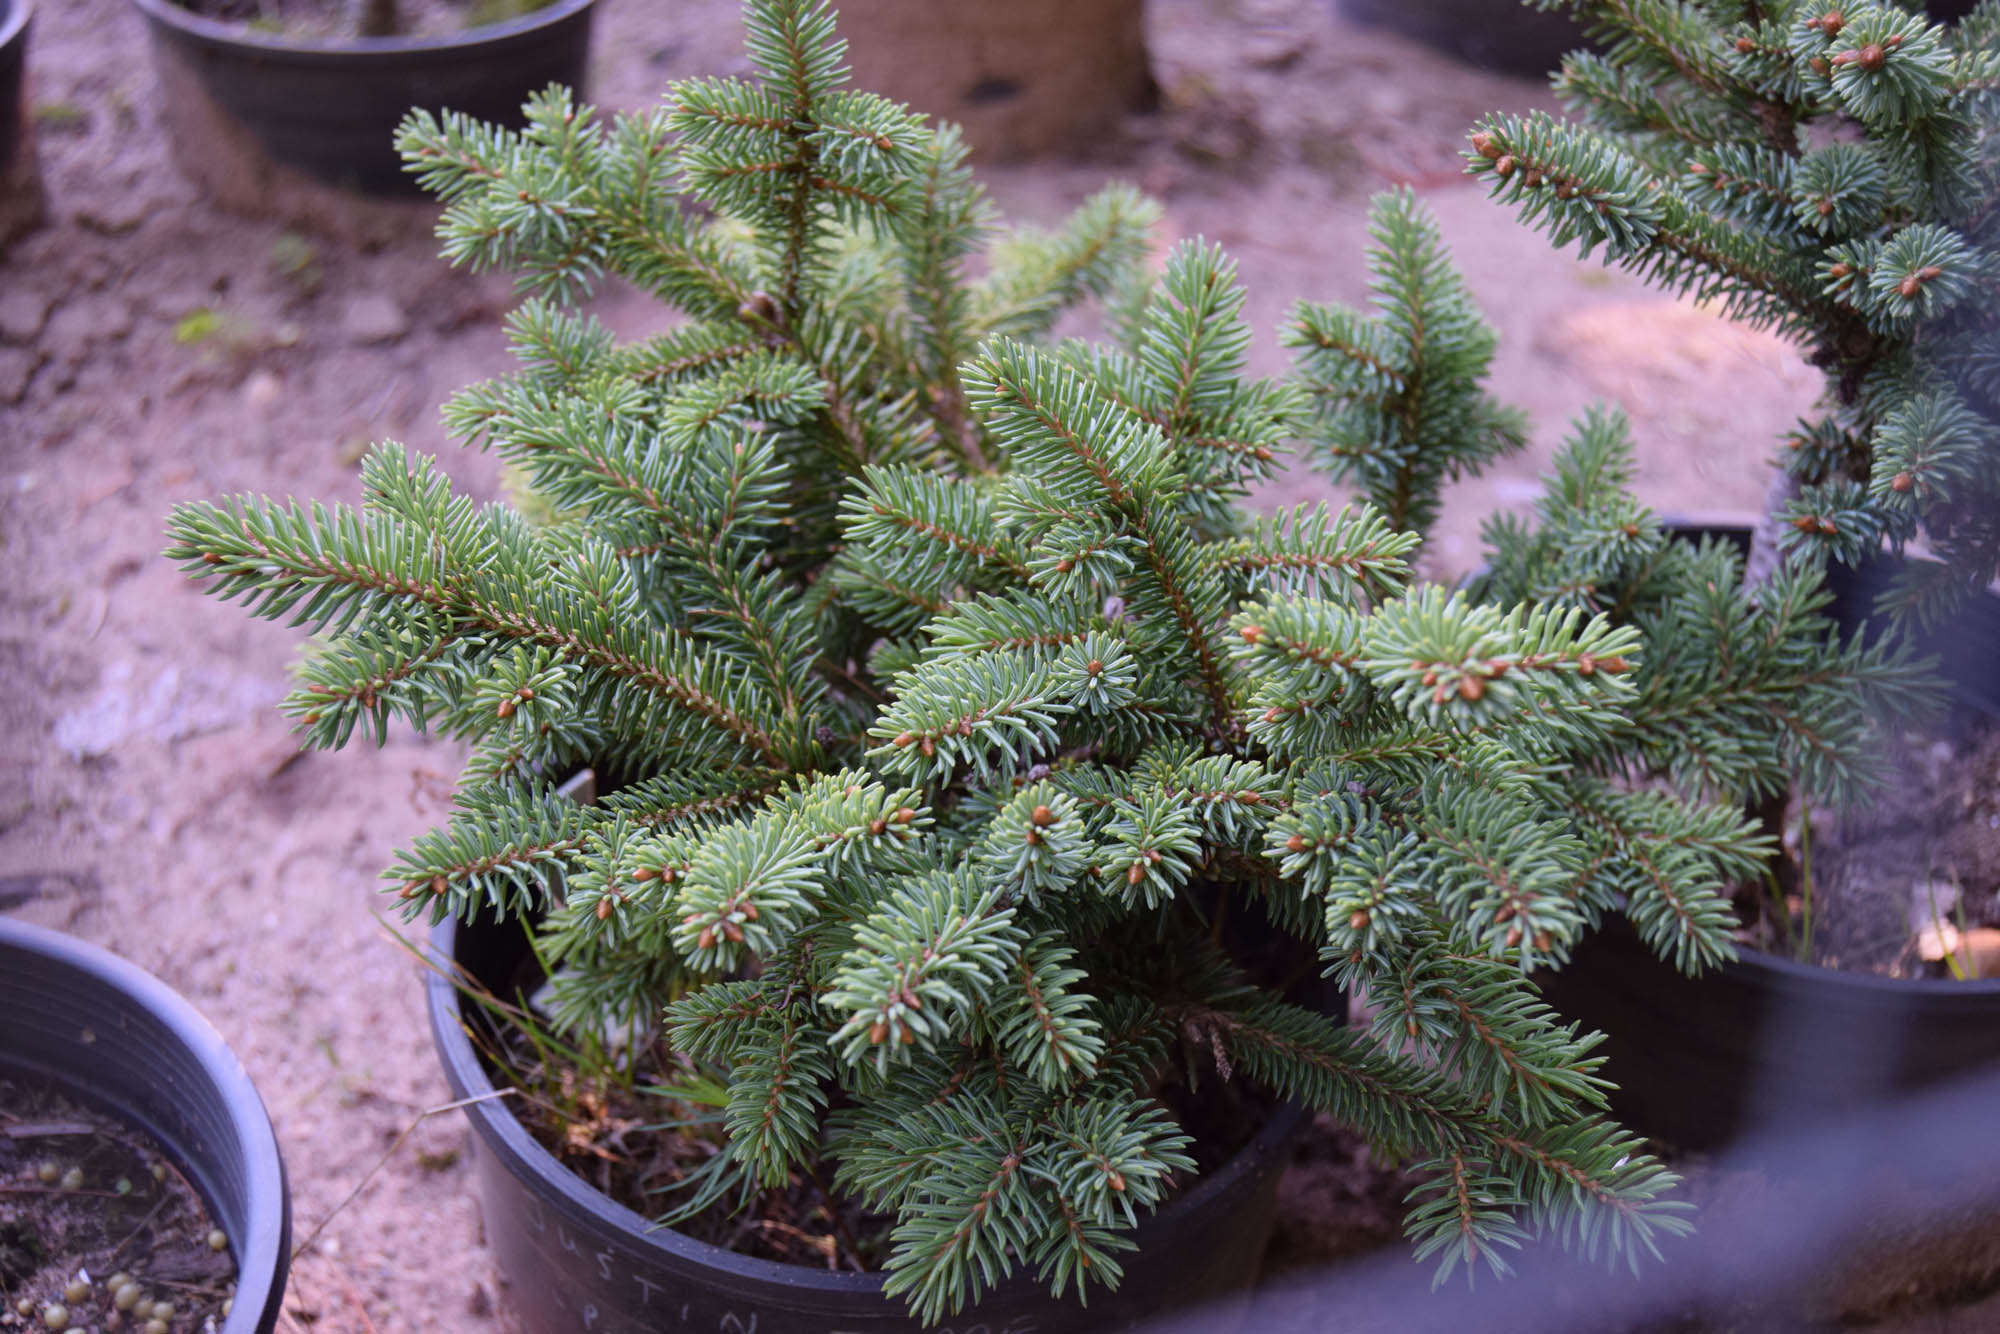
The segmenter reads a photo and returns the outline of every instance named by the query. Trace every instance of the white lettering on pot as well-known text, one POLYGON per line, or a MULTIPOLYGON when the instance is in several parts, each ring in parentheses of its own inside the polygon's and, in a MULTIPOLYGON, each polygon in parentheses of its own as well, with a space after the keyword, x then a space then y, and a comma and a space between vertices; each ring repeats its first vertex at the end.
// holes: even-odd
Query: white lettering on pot
POLYGON ((611 1262, 614 1254, 607 1250, 600 1250, 595 1256, 601 1280, 609 1282, 612 1278, 611 1262))

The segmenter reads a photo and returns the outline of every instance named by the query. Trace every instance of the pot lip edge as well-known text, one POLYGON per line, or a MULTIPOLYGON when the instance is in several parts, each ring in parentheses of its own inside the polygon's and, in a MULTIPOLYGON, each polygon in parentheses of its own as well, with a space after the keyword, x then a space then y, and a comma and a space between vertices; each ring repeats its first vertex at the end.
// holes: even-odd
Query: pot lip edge
MULTIPOLYGON (((1691 984, 1700 985, 1710 977, 1733 971, 1745 981, 1763 983, 1774 977, 1780 986, 1840 992, 1851 996, 1872 995, 1893 998, 1962 999, 1986 1008, 2000 1000, 2000 977, 1965 980, 1929 978, 1895 978, 1798 961, 1738 942, 1737 957, 1697 975, 1676 974, 1691 984)), ((1645 951, 1649 959, 1659 959, 1620 912, 1606 915, 1624 925, 1620 944, 1645 951)), ((1605 928, 1599 927, 1591 936, 1601 936, 1605 928)))
POLYGON ((0 50, 23 40, 33 17, 32 0, 6 0, 5 16, 0 18, 0 50))
MULTIPOLYGON (((744 1255, 657 1224, 582 1182, 533 1139, 501 1098, 487 1096, 462 1108, 490 1152, 505 1151, 514 1161, 506 1167, 517 1175, 524 1171, 553 1194, 550 1203, 615 1231, 620 1243, 650 1253, 661 1262, 691 1265, 721 1272, 735 1280, 832 1297, 880 1296, 884 1273, 833 1272, 744 1255)), ((478 1098, 496 1092, 462 1028, 459 992, 437 962, 453 958, 449 946, 461 924, 449 917, 431 927, 426 942, 426 997, 434 1046, 456 1099, 478 1098)), ((1193 1186, 1144 1218, 1128 1234, 1143 1245, 1145 1235, 1188 1213, 1284 1150, 1288 1138, 1310 1113, 1299 1103, 1279 1102, 1258 1132, 1221 1167, 1198 1177, 1193 1186)), ((1015 1289, 1040 1291, 1041 1284, 1028 1269, 1014 1271, 988 1293, 989 1299, 1015 1289)))
MULTIPOLYGON (((126 999, 164 1024, 181 1043, 205 1079, 220 1093, 243 1160, 248 1231, 236 1264, 239 1286, 247 1275, 259 1275, 267 1288, 261 1310, 249 1303, 240 1304, 248 1320, 225 1322, 224 1334, 238 1334, 239 1329, 260 1329, 263 1316, 275 1318, 288 1285, 292 1227, 289 1179, 267 1105, 237 1053, 192 1002, 154 974, 109 949, 73 935, 18 918, 0 914, 0 952, 28 953, 71 969, 82 978, 126 999), (276 1228, 262 1215, 275 1212, 276 1228)), ((187 1145, 172 1144, 177 1153, 192 1156, 187 1145)))
POLYGON ((259 55, 307 60, 337 60, 346 56, 425 56, 474 48, 489 43, 532 35, 594 8, 600 0, 550 0, 541 8, 521 16, 444 35, 427 37, 356 37, 334 41, 306 42, 247 30, 242 26, 197 15, 171 0, 128 0, 155 28, 165 28, 201 44, 253 51, 259 55))
POLYGON ((1804 984, 1889 995, 1937 997, 1964 997, 2000 1001, 2000 978, 1981 978, 1964 980, 1932 978, 1896 978, 1797 961, 1746 945, 1738 944, 1738 959, 1725 966, 1770 973, 1804 984))

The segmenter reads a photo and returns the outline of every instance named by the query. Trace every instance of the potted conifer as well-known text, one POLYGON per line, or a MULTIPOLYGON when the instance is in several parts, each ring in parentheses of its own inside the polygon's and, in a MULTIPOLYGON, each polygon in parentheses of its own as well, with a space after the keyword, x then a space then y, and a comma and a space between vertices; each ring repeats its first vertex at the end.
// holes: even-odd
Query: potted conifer
MULTIPOLYGON (((1833 561, 1851 627, 1867 617, 1926 633, 1944 655, 1961 711, 2000 713, 2000 685, 1987 644, 2000 642, 2000 604, 1988 590, 2000 570, 2000 406, 1992 373, 1998 328, 1993 95, 2000 72, 2000 8, 1988 2, 1949 28, 1895 6, 1797 1, 1744 11, 1697 5, 1668 12, 1609 0, 1567 5, 1606 36, 1602 54, 1572 53, 1554 82, 1576 118, 1492 116, 1473 135, 1469 169, 1559 245, 1574 245, 1792 337, 1828 375, 1820 415, 1782 444, 1771 510, 1736 601, 1794 605, 1798 572, 1833 561)), ((1831 971, 1751 952, 1696 988, 1647 967, 1633 943, 1608 940, 1549 987, 1563 1006, 1606 1028, 1629 1114, 1643 1127, 1694 1144, 1726 1139, 1752 1115, 1818 1114, 2000 1058, 2000 981, 1899 982, 1831 971)), ((1788 782, 1812 800, 1846 796, 1852 784, 1815 766, 1810 733, 1732 757, 1750 728, 1718 712, 1689 722, 1713 737, 1702 785, 1718 796, 1775 800, 1781 814, 1788 782), (1791 759, 1787 773, 1751 759, 1791 759)), ((1504 569, 1494 587, 1508 597, 1540 586, 1523 567, 1504 569)), ((1605 571, 1611 588, 1639 570, 1626 552, 1605 571)), ((1788 707, 1739 694, 1738 709, 1788 707)))
MULTIPOLYGON (((710 1146, 681 1235, 590 1199, 549 1148, 611 1151, 634 1127, 598 1114, 550 1124, 481 1103, 490 1191, 531 1193, 488 1214, 524 1312, 543 1327, 639 1328, 666 1317, 736 1328, 910 1327, 977 1304, 989 1326, 1092 1329, 1136 1319, 1178 1293, 1148 1258, 1163 1226, 1214 1233, 1261 1169, 1220 1168, 1189 1187, 1206 1119, 1267 1156, 1284 1101, 1333 1112, 1429 1178, 1409 1216, 1417 1251, 1448 1269, 1500 1257, 1543 1228, 1596 1253, 1635 1258, 1686 1226, 1666 1171, 1607 1119, 1594 1042, 1539 1001, 1529 973, 1562 961, 1600 917, 1621 908, 1659 953, 1689 967, 1728 953, 1727 881, 1751 869, 1765 844, 1732 808, 1621 780, 1643 756, 1641 631, 1551 600, 1487 606, 1415 578, 1409 562, 1441 482, 1518 441, 1519 422, 1477 388, 1492 342, 1412 197, 1389 195, 1376 211, 1379 317, 1308 306, 1294 323, 1311 348, 1302 384, 1244 380, 1243 295, 1219 250, 1185 242, 1154 279, 1141 268, 1151 207, 1121 187, 1096 195, 1060 230, 997 233, 956 132, 841 84, 841 46, 820 0, 748 0, 753 78, 678 83, 663 107, 605 124, 557 90, 533 99, 523 133, 418 112, 402 132, 403 154, 449 205, 442 230, 454 261, 515 268, 530 298, 509 320, 522 369, 457 396, 447 420, 516 463, 545 503, 540 521, 459 498, 432 464, 385 445, 368 457, 359 509, 238 498, 176 510, 169 553, 217 595, 331 634, 287 706, 313 744, 335 746, 399 720, 473 741, 453 820, 406 851, 388 874, 411 916, 451 921, 455 965, 503 987, 525 950, 495 962, 489 917, 530 925, 557 1033, 661 1032, 671 1053, 651 1120, 710 1146), (1390 479, 1374 505, 1246 517, 1235 502, 1301 432, 1336 434, 1403 390, 1434 456, 1390 479), (872 1255, 881 1272, 857 1277, 733 1258, 692 1235, 711 1206, 758 1208, 815 1198, 829 1261, 872 1255), (632 345, 564 306, 610 271, 661 297, 688 322, 632 345), (1115 342, 1046 344, 1056 314, 1085 296, 1105 297, 1115 342), (1377 1004, 1373 1030, 1344 1028, 1308 985, 1319 972, 1377 1004), (1118 1285, 1123 1305, 1026 1307, 1025 1284, 1065 1294, 1118 1285), (588 806, 557 791, 583 766, 610 779, 588 806)), ((1577 505, 1616 488, 1613 468, 1578 471, 1577 505)), ((438 1028, 449 1062, 466 1014, 448 1003, 438 1028)))

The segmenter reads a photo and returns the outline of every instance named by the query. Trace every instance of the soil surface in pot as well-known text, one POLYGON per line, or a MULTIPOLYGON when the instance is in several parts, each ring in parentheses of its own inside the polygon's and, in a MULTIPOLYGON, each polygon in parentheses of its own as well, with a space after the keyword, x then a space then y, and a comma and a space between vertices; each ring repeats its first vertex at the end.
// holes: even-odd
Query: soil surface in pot
POLYGON ((178 5, 201 17, 244 24, 247 30, 263 35, 310 42, 331 42, 359 36, 427 38, 448 36, 470 28, 520 17, 545 7, 551 0, 362 0, 358 5, 351 0, 174 0, 178 5))
POLYGON ((1811 928, 1805 931, 1803 897, 1794 895, 1788 905, 1789 924, 1774 920, 1772 905, 1763 902, 1744 938, 1759 949, 1833 968, 1901 978, 2000 978, 2000 726, 1986 725, 1954 740, 1915 736, 1898 739, 1888 749, 1889 782, 1848 811, 1812 810, 1809 848, 1799 841, 1796 825, 1787 833, 1788 850, 1803 872, 1810 865, 1811 928))
POLYGON ((202 1200, 149 1136, 61 1095, 41 1080, 0 1076, 0 1297, 27 1328, 186 1333, 219 1327, 234 1287, 234 1268, 226 1243, 202 1200))

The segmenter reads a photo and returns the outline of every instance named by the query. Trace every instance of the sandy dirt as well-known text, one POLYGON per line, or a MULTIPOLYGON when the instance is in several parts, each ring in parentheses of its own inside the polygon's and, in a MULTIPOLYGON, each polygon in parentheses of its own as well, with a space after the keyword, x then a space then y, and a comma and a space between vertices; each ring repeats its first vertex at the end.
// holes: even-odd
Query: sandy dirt
MULTIPOLYGON (((394 848, 444 815, 458 754, 407 735, 339 755, 301 754, 276 711, 299 638, 202 596, 159 556, 165 514, 176 502, 249 491, 353 501, 358 451, 380 437, 439 452, 455 482, 479 497, 497 495, 497 464, 444 438, 437 407, 457 386, 510 368, 496 319, 510 304, 506 280, 454 272, 435 259, 428 206, 374 206, 344 240, 226 216, 203 203, 175 169, 165 143, 139 15, 120 0, 42 0, 29 67, 53 221, 0 262, 0 907, 106 945, 165 978, 216 1022, 263 1090, 289 1163, 299 1237, 315 1232, 418 1114, 447 1100, 425 1030, 419 968, 395 940, 375 878, 394 848)), ((1549 104, 1538 84, 1472 72, 1409 44, 1342 26, 1318 0, 1157 0, 1151 32, 1164 106, 1080 161, 1011 167, 990 178, 1001 203, 1018 216, 1049 221, 1112 175, 1132 178, 1167 201, 1163 240, 1200 233, 1233 251, 1249 289, 1257 372, 1282 368, 1275 329, 1293 299, 1362 300, 1365 206, 1371 191, 1406 181, 1424 192, 1503 339, 1495 388, 1536 418, 1536 449, 1454 495, 1429 559, 1439 574, 1477 561, 1476 518, 1495 506, 1524 507, 1568 415, 1605 398, 1635 414, 1644 498, 1674 513, 1754 510, 1772 442, 1810 402, 1818 379, 1789 348, 1595 266, 1560 257, 1455 176, 1464 129, 1479 111, 1549 104)), ((427 1119, 294 1268, 287 1325, 321 1332, 506 1330, 470 1192, 464 1124, 452 1116, 427 1119)), ((605 1, 598 30, 595 94, 607 106, 642 106, 672 77, 743 68, 730 0, 605 1)), ((1287 1260, 1312 1256, 1316 1178, 1361 1201, 1374 1189, 1343 1165, 1289 1185, 1287 1260)), ((647 301, 613 290, 596 305, 626 335, 662 321, 647 301)), ((1300 475, 1265 490, 1267 505, 1324 496, 1325 484, 1300 475)))

